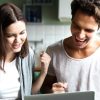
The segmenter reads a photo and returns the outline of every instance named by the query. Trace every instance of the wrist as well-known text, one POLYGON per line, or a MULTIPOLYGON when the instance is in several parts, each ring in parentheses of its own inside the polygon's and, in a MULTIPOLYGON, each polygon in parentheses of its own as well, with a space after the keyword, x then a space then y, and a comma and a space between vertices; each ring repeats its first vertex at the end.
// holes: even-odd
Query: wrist
POLYGON ((46 76, 47 75, 47 71, 41 70, 40 74, 44 76, 46 76))

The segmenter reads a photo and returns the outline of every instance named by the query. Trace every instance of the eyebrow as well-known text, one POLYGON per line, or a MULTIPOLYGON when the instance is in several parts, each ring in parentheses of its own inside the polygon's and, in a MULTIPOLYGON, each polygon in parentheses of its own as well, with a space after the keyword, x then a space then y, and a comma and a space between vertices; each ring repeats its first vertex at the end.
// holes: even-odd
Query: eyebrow
MULTIPOLYGON (((17 34, 15 33, 7 33, 6 31, 7 36, 8 35, 17 34)), ((20 33, 24 32, 26 30, 22 30, 20 33)))
MULTIPOLYGON (((93 32, 94 31, 96 30, 90 28, 86 28, 83 30, 88 30, 93 32)), ((74 24, 79 28, 81 27, 74 21, 72 21, 72 24, 74 24)))

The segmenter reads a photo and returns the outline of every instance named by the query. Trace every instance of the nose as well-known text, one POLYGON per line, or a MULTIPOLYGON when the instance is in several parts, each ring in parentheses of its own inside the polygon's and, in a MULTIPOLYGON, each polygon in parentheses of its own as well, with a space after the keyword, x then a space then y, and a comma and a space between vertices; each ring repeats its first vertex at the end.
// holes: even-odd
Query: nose
POLYGON ((85 37, 85 31, 84 30, 80 30, 79 34, 78 35, 79 38, 81 39, 85 37))
POLYGON ((19 42, 21 40, 20 37, 21 36, 15 36, 15 42, 19 42))

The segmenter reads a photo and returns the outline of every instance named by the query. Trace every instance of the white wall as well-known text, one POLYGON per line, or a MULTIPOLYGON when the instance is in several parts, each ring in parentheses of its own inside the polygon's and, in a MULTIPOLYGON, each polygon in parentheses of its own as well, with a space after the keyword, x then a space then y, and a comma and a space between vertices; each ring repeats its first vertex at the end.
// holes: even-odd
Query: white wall
POLYGON ((70 30, 70 25, 41 25, 27 24, 27 28, 28 38, 30 45, 35 51, 36 67, 39 63, 38 64, 39 56, 39 55, 42 50, 46 50, 47 46, 56 42, 57 41, 58 41, 71 35, 70 30), (35 44, 36 41, 36 46, 35 44))

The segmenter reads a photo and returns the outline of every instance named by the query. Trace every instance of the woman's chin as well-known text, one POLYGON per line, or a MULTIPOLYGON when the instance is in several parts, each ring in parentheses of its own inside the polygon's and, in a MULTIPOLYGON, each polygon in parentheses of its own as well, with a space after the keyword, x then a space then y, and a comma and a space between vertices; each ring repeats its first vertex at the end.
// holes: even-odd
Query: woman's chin
POLYGON ((21 51, 21 48, 17 48, 17 49, 12 50, 16 53, 21 51))

